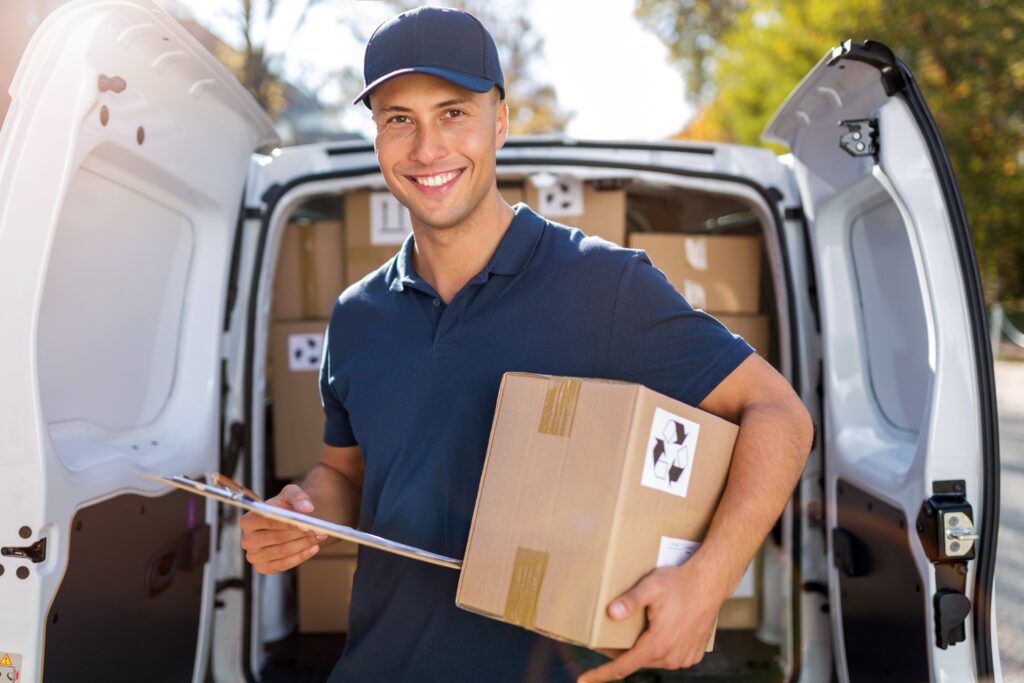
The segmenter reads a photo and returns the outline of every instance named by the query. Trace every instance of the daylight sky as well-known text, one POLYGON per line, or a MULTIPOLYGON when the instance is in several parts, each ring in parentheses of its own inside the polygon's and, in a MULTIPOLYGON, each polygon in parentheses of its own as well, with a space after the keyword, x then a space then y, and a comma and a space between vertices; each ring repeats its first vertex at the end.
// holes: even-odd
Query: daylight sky
MULTIPOLYGON (((561 105, 577 114, 566 131, 572 137, 604 139, 660 139, 680 130, 693 111, 684 101, 682 81, 677 71, 667 63, 667 50, 653 35, 642 29, 632 14, 634 0, 527 0, 536 29, 545 37, 544 57, 534 66, 535 75, 555 85, 561 105)), ((300 32, 287 44, 302 3, 295 0, 285 0, 267 39, 270 53, 286 51, 285 75, 297 83, 323 69, 337 69, 347 64, 362 66, 363 44, 349 38, 349 32, 338 27, 339 16, 354 22, 367 35, 391 13, 373 0, 336 0, 314 8, 300 32)), ((225 9, 239 6, 237 0, 180 0, 198 20, 233 45, 238 43, 238 34, 225 9)), ((345 126, 370 133, 368 113, 361 107, 352 108, 345 114, 345 126)))

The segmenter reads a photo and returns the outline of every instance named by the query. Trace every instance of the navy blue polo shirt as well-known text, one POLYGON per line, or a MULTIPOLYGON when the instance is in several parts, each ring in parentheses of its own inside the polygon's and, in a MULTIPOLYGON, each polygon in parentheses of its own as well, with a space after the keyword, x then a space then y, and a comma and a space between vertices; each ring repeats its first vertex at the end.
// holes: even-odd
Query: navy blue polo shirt
MULTIPOLYGON (((447 305, 413 269, 413 236, 408 237, 398 255, 340 295, 329 321, 320 380, 322 400, 326 416, 325 443, 338 447, 358 444, 366 465, 358 528, 384 537, 460 559, 464 554, 501 378, 508 371, 617 379, 639 383, 695 406, 753 350, 707 313, 692 309, 642 251, 626 249, 544 219, 520 203, 515 216, 489 263, 447 305)), ((347 645, 330 681, 506 682, 571 680, 595 663, 585 651, 455 607, 458 572, 360 546, 352 598, 347 645)))

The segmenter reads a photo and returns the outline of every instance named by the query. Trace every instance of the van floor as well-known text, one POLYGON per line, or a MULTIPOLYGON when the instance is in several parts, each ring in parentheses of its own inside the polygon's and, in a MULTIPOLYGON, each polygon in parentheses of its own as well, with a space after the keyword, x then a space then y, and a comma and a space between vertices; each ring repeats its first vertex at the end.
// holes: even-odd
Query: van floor
MULTIPOLYGON (((715 651, 707 655, 701 663, 687 670, 673 672, 648 670, 627 677, 626 683, 680 683, 694 681, 701 683, 781 683, 783 677, 777 663, 778 649, 757 640, 751 631, 719 631, 716 635, 715 651)), ((261 683, 324 683, 339 658, 344 646, 345 638, 343 634, 295 634, 267 645, 268 660, 260 676, 261 683)))

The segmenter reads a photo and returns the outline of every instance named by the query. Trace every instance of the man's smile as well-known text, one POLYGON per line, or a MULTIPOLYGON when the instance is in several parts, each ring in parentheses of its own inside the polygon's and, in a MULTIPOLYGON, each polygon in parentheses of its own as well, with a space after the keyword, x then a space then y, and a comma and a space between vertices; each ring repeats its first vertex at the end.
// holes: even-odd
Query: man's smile
POLYGON ((460 168, 429 175, 407 175, 406 177, 412 181, 422 190, 431 194, 435 194, 446 190, 457 181, 463 172, 464 168, 460 168))

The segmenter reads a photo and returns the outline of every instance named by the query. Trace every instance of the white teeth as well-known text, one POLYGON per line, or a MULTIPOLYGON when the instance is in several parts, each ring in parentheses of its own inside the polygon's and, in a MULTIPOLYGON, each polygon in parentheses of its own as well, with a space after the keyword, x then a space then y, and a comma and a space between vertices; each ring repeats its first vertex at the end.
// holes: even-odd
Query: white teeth
POLYGON ((420 184, 431 187, 442 185, 448 182, 458 175, 459 171, 454 171, 442 174, 426 177, 417 177, 413 179, 420 184))

